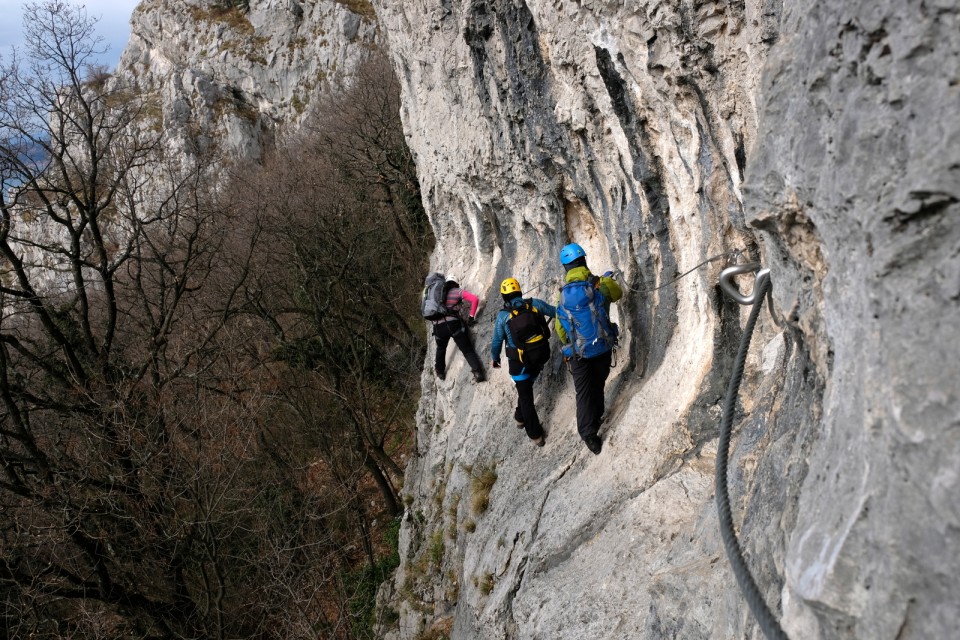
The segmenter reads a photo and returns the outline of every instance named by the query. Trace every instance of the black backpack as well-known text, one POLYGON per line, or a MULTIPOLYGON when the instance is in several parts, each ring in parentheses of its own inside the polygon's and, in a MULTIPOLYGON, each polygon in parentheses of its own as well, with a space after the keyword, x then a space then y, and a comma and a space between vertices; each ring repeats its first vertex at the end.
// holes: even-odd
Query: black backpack
POLYGON ((421 306, 422 314, 425 319, 433 321, 441 319, 454 313, 446 305, 446 298, 450 288, 444 275, 434 272, 427 276, 423 292, 421 306))
POLYGON ((530 299, 524 299, 520 305, 506 304, 505 308, 510 314, 506 324, 512 341, 516 347, 517 357, 519 361, 531 368, 542 366, 549 360, 551 353, 549 341, 550 333, 548 324, 543 314, 534 307, 530 299))

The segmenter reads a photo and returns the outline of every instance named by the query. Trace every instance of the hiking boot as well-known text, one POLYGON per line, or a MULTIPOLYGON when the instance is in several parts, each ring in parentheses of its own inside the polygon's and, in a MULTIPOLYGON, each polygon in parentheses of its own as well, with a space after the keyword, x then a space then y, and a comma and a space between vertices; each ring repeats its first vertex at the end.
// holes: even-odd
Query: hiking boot
POLYGON ((480 370, 473 370, 472 372, 475 382, 479 383, 485 381, 484 371, 480 370))
POLYGON ((596 455, 600 453, 602 449, 602 442, 599 436, 595 435, 586 437, 584 441, 587 447, 590 451, 596 455))
POLYGON ((540 437, 533 439, 532 438, 532 443, 535 445, 539 447, 543 447, 545 444, 545 436, 540 436, 540 437))
POLYGON ((515 418, 517 428, 520 429, 524 429, 525 427, 525 423, 521 420, 515 418))
POLYGON ((435 370, 436 374, 440 381, 445 380, 445 371, 438 368, 435 368, 435 370))

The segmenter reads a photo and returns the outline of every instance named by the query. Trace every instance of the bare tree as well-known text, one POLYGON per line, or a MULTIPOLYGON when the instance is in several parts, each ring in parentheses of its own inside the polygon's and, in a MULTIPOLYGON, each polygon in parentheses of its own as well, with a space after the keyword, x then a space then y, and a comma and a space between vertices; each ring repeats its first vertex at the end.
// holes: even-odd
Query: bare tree
POLYGON ((425 346, 424 325, 419 315, 420 285, 433 237, 421 203, 413 160, 406 146, 399 117, 399 86, 384 57, 374 55, 358 74, 352 89, 323 101, 303 131, 267 157, 263 165, 246 169, 224 192, 223 209, 238 212, 244 224, 258 229, 259 247, 235 312, 261 324, 271 337, 266 357, 276 378, 263 425, 261 447, 273 456, 278 468, 309 464, 312 477, 322 478, 323 494, 340 509, 329 513, 330 532, 353 532, 342 544, 362 550, 362 555, 340 552, 342 567, 355 567, 360 559, 367 565, 349 581, 336 572, 337 614, 330 617, 329 633, 366 637, 364 607, 372 605, 372 592, 391 566, 377 543, 383 520, 380 510, 395 516, 402 508, 398 493, 402 477, 399 457, 411 443, 425 346), (377 490, 380 506, 374 508, 370 489, 377 490), (344 632, 343 619, 352 621, 344 632))
POLYGON ((158 111, 151 99, 91 65, 98 46, 92 19, 67 2, 50 1, 26 6, 27 50, 0 69, 0 595, 3 630, 7 637, 332 637, 354 637, 344 578, 355 566, 377 564, 374 495, 388 514, 398 513, 399 450, 410 429, 425 341, 415 309, 424 254, 431 241, 399 125, 396 85, 381 77, 385 96, 367 96, 360 111, 348 101, 332 103, 310 135, 221 195, 210 187, 212 157, 167 158, 152 122, 158 111))
POLYGON ((332 447, 329 459, 349 457, 364 468, 379 488, 388 512, 398 514, 397 485, 403 473, 394 457, 398 440, 408 435, 419 387, 419 373, 425 348, 423 325, 418 309, 421 276, 433 238, 420 201, 413 161, 406 146, 399 117, 399 87, 384 57, 375 55, 358 73, 353 88, 322 103, 304 133, 278 150, 263 167, 246 174, 230 190, 229 209, 248 211, 248 217, 259 216, 269 238, 256 283, 248 289, 248 311, 270 323, 278 341, 274 355, 290 365, 315 372, 317 388, 335 403, 339 416, 322 426, 332 447))
POLYGON ((52 1, 25 7, 26 56, 14 59, 0 71, 0 409, 0 511, 0 583, 9 633, 42 637, 102 636, 113 637, 225 636, 249 622, 224 620, 225 552, 216 545, 252 517, 247 498, 251 490, 238 473, 255 454, 251 438, 225 439, 225 424, 241 430, 246 389, 236 382, 252 365, 224 362, 226 306, 236 288, 215 258, 225 238, 222 225, 203 204, 205 165, 165 160, 152 127, 143 126, 147 99, 91 66, 98 45, 93 21, 71 3, 52 1))

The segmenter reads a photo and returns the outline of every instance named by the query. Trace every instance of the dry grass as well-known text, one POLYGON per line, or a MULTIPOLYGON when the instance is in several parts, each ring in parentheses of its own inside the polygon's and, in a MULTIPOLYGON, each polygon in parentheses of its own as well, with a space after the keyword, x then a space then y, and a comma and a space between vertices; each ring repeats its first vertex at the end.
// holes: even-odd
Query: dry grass
POLYGON ((474 577, 473 582, 482 595, 486 596, 491 593, 495 585, 494 577, 492 573, 486 571, 480 578, 474 577))
POLYGON ((430 563, 433 567, 437 567, 441 564, 445 550, 445 546, 444 535, 442 531, 436 531, 433 535, 430 546, 428 550, 428 558, 430 563))
POLYGON ((376 19, 376 14, 372 4, 369 0, 334 0, 338 3, 346 7, 352 12, 370 20, 376 19))
POLYGON ((245 14, 237 8, 231 8, 214 6, 209 8, 193 7, 190 11, 192 19, 196 22, 202 21, 209 22, 223 22, 227 24, 236 31, 249 35, 254 34, 254 28, 245 14))
POLYGON ((471 475, 470 487, 472 492, 470 501, 472 511, 476 516, 485 513, 489 507, 490 493, 498 477, 496 472, 495 465, 478 469, 471 475))
POLYGON ((416 640, 450 640, 453 627, 453 616, 441 618, 437 620, 429 627, 416 636, 416 640))

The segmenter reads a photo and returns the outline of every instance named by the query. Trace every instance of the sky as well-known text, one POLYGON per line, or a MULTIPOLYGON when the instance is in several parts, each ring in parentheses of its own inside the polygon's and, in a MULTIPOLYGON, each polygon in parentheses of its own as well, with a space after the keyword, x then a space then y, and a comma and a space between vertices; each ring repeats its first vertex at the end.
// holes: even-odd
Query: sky
MULTIPOLYGON (((97 19, 97 34, 104 38, 103 45, 109 50, 98 60, 111 70, 115 68, 129 38, 129 21, 134 8, 138 5, 140 0, 67 0, 71 4, 85 7, 88 15, 97 19)), ((0 52, 5 62, 9 60, 11 46, 22 46, 21 38, 22 28, 22 7, 28 3, 23 0, 0 0, 0 52)))

